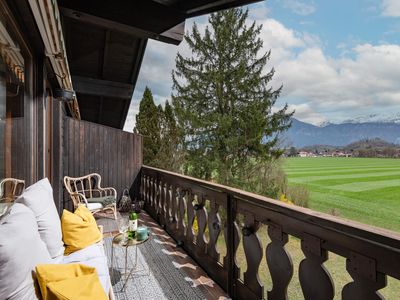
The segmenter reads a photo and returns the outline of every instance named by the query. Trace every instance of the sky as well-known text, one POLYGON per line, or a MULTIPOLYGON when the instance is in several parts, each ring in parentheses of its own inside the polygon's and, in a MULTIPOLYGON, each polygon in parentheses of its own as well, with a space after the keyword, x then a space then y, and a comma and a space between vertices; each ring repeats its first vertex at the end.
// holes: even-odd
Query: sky
MULTIPOLYGON (((283 85, 282 93, 276 104, 276 110, 287 102, 289 109, 295 111, 295 117, 299 120, 317 125, 329 122, 338 123, 363 116, 376 115, 386 118, 400 113, 400 0, 337 0, 333 1, 319 0, 269 0, 247 6, 249 10, 249 22, 254 21, 262 26, 261 38, 263 41, 264 51, 271 50, 271 58, 266 67, 265 73, 273 67, 276 72, 270 84, 275 88, 283 85)), ((192 53, 183 41, 178 47, 149 39, 125 126, 125 130, 129 131, 133 129, 141 97, 146 86, 152 90, 155 102, 163 104, 171 96, 172 90, 171 72, 175 66, 175 59, 177 52, 188 56, 192 53)), ((203 32, 207 24, 208 15, 186 20, 186 32, 190 31, 194 21, 203 32)))

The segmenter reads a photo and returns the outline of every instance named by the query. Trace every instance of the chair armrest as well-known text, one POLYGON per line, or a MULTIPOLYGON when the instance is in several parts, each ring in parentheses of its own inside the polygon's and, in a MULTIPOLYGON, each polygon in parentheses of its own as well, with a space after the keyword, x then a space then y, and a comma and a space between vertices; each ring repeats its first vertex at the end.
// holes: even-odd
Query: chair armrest
POLYGON ((77 198, 79 203, 84 203, 87 207, 88 203, 87 200, 84 194, 76 192, 72 193, 70 195, 71 198, 75 197, 77 198))
POLYGON ((106 187, 108 188, 98 188, 98 190, 105 193, 105 196, 114 196, 115 199, 117 199, 117 193, 115 189, 111 187, 106 187))

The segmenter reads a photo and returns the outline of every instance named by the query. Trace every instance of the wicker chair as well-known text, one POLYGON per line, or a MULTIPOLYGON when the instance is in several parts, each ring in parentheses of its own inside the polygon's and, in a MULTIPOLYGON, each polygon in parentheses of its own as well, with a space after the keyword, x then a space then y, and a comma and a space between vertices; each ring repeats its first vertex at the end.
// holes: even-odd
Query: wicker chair
POLYGON ((23 180, 12 178, 5 178, 0 181, 0 202, 12 202, 21 195, 25 188, 25 181, 23 180))
POLYGON ((72 200, 74 205, 75 210, 79 205, 83 204, 94 214, 106 211, 112 211, 115 219, 117 219, 117 210, 116 205, 117 193, 115 189, 111 187, 103 188, 101 186, 101 177, 98 173, 94 173, 80 177, 72 177, 64 176, 64 185, 72 200))

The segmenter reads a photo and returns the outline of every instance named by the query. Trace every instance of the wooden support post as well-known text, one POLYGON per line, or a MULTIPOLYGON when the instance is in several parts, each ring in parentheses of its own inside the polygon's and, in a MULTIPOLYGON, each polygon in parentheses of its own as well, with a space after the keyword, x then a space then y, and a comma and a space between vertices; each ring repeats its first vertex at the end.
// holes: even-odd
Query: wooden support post
POLYGON ((236 299, 236 291, 235 287, 238 274, 235 266, 235 248, 236 250, 235 241, 235 224, 234 226, 236 212, 235 203, 235 199, 231 194, 227 194, 227 220, 226 224, 227 228, 227 240, 226 242, 228 258, 228 282, 227 291, 229 296, 234 300, 236 299))

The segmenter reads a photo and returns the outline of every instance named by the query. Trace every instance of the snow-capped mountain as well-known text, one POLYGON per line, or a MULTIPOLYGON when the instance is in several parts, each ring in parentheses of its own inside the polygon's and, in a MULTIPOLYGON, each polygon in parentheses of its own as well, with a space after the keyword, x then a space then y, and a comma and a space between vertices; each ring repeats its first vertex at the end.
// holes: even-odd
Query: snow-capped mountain
POLYGON ((395 113, 397 114, 389 114, 391 115, 385 114, 386 115, 380 114, 373 114, 361 116, 358 116, 352 119, 344 120, 346 121, 341 122, 341 124, 350 123, 356 124, 363 123, 400 123, 400 113, 395 113))
POLYGON ((317 126, 300 121, 294 118, 292 120, 292 127, 285 133, 285 142, 296 147, 301 147, 315 145, 321 145, 344 146, 360 140, 378 138, 390 143, 400 144, 400 115, 385 119, 380 114, 380 117, 374 115, 364 119, 358 118, 338 124, 333 124, 329 123, 322 126, 317 126))

